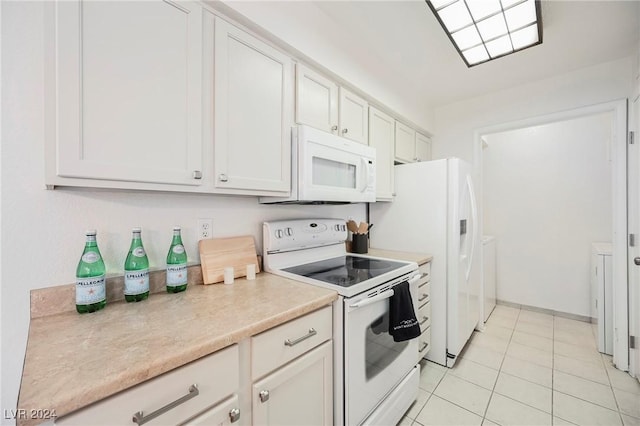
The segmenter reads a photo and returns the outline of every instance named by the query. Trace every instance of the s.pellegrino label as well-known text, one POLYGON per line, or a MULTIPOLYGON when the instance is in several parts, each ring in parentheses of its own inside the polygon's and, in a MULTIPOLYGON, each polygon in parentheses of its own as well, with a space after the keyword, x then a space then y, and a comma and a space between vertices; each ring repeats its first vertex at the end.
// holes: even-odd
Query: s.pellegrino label
POLYGON ((141 270, 125 271, 124 280, 124 294, 132 296, 141 295, 149 292, 149 269, 148 268, 141 270))
POLYGON ((168 253, 166 261, 167 265, 166 272, 166 284, 167 292, 176 293, 186 290, 188 281, 187 262, 187 256, 181 237, 181 229, 178 225, 173 228, 173 238, 168 253))
POLYGON ((106 298, 105 274, 99 277, 83 278, 76 278, 76 305, 86 305, 103 302, 106 298))
POLYGON ((87 313, 99 310, 106 306, 106 287, 105 276, 106 272, 104 262, 97 245, 95 230, 90 230, 86 232, 86 238, 85 247, 78 264, 76 271, 76 284, 75 289, 76 297, 76 309, 78 313, 87 313))
POLYGON ((124 294, 126 302, 137 302, 146 299, 149 294, 149 261, 141 239, 141 228, 134 228, 132 232, 132 239, 130 248, 124 266, 124 294))

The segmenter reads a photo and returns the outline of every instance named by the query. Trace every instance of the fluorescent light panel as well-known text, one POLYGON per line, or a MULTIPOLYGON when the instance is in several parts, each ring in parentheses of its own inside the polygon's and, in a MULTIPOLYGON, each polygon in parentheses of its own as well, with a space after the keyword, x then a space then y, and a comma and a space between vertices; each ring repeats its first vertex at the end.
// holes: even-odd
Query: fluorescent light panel
POLYGON ((430 7, 449 36, 458 51, 469 67, 542 43, 542 29, 539 8, 539 1, 535 0, 426 0, 430 7))

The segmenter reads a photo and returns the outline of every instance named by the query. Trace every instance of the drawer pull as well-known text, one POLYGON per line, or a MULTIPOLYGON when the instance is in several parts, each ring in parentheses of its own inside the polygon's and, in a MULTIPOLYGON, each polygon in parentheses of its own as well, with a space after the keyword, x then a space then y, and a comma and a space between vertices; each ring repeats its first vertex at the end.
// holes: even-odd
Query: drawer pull
POLYGON ((430 283, 430 281, 426 281, 424 282, 423 282, 419 284, 419 288, 421 288, 430 283))
POLYGON ((422 345, 423 346, 419 348, 419 352, 421 352, 428 346, 428 342, 426 342, 422 345))
POLYGON ((259 392, 259 398, 262 403, 263 403, 269 400, 269 391, 267 390, 263 390, 259 392))
POLYGON ((145 416, 143 411, 136 412, 133 416, 133 422, 139 424, 137 425, 142 425, 152 420, 176 407, 189 400, 199 395, 199 390, 196 384, 192 384, 188 390, 189 393, 159 409, 145 416))
POLYGON ((429 317, 423 317, 423 320, 418 324, 422 325, 428 321, 429 319, 429 317))
POLYGON ((419 298, 418 301, 421 302, 429 297, 429 294, 426 294, 426 293, 422 295, 423 296, 419 298))
POLYGON ((240 416, 240 410, 237 408, 233 408, 229 413, 230 422, 233 423, 239 420, 240 416))
POLYGON ((287 346, 293 346, 317 334, 317 332, 314 328, 310 328, 308 334, 305 335, 292 341, 291 339, 288 339, 284 341, 284 345, 287 346))

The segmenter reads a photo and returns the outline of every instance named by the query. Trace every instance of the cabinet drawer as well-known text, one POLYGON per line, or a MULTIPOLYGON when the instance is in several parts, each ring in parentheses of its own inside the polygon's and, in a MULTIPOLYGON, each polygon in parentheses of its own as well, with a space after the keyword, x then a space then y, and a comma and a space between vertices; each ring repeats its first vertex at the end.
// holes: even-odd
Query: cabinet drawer
POLYGON ((427 283, 423 285, 418 287, 418 309, 419 309, 425 305, 430 302, 430 283, 427 283))
POLYGON ((430 349, 431 331, 429 327, 419 336, 418 341, 419 359, 422 359, 427 353, 430 349))
POLYGON ((319 310, 259 334, 251 338, 252 354, 252 378, 255 379, 263 376, 273 370, 308 351, 325 341, 332 339, 332 309, 330 305, 319 310))
POLYGON ((419 308, 417 316, 418 322, 419 322, 421 331, 425 331, 430 326, 431 322, 431 306, 429 302, 423 306, 419 308))
POLYGON ((239 386, 239 354, 237 344, 176 369, 82 409, 61 418, 54 423, 62 425, 99 425, 132 424, 132 418, 140 411, 145 417, 187 395, 195 395, 189 391, 192 385, 196 385, 199 393, 150 421, 144 424, 178 424, 209 408, 238 390, 239 386))
POLYGON ((424 264, 419 266, 419 271, 421 274, 420 283, 422 283, 430 281, 431 269, 431 264, 432 263, 428 262, 424 264))

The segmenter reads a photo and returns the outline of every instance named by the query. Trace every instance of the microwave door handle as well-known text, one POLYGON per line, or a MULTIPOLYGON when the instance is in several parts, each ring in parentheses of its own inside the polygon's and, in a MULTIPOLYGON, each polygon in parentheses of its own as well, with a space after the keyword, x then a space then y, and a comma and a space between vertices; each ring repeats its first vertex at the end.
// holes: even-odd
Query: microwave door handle
POLYGON ((361 161, 363 173, 363 183, 362 188, 359 192, 365 192, 370 186, 369 175, 370 177, 370 166, 369 162, 367 158, 361 157, 361 161))

